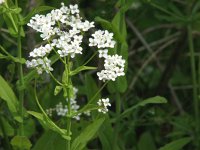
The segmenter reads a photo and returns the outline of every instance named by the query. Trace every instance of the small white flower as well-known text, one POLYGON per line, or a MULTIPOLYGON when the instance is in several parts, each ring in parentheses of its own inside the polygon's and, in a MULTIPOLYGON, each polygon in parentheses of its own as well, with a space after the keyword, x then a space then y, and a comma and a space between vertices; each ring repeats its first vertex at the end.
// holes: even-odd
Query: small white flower
POLYGON ((6 0, 0 0, 0 4, 3 4, 5 1, 6 0))
POLYGON ((53 108, 48 108, 50 109, 46 109, 47 116, 48 115, 52 117, 54 110, 53 108))
POLYGON ((107 99, 98 99, 100 100, 96 103, 101 107, 103 108, 99 108, 98 111, 104 113, 104 114, 108 112, 108 108, 106 107, 111 106, 110 101, 109 103, 109 98, 105 98, 107 99))
POLYGON ((108 49, 103 49, 105 50, 98 50, 99 54, 99 58, 106 58, 108 55, 108 49))
POLYGON ((76 5, 71 5, 69 6, 70 8, 71 13, 73 14, 77 13, 78 15, 79 11, 77 3, 76 5))
POLYGON ((86 112, 82 112, 87 116, 90 116, 91 114, 91 112, 89 111, 84 111, 86 112))

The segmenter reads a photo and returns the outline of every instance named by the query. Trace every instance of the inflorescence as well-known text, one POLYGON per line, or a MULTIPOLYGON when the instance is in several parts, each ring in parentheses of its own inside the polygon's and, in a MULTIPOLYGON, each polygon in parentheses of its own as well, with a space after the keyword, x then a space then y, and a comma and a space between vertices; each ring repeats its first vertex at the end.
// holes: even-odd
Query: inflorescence
POLYGON ((108 108, 106 107, 111 106, 110 101, 109 103, 109 98, 104 98, 106 99, 100 99, 97 103, 101 108, 98 109, 98 111, 104 113, 104 114, 108 112, 108 108))
MULTIPOLYGON (((69 7, 65 6, 64 3, 61 3, 61 8, 52 10, 51 12, 45 15, 41 15, 37 14, 33 16, 28 24, 28 26, 40 33, 40 37, 46 42, 46 44, 36 48, 28 54, 31 59, 27 61, 26 64, 28 68, 36 68, 38 74, 42 74, 44 72, 49 73, 54 70, 51 66, 51 61, 49 58, 50 53, 54 53, 59 56, 62 61, 64 57, 69 57, 74 58, 78 54, 82 54, 83 48, 82 46, 84 33, 89 31, 89 29, 94 28, 94 22, 89 22, 88 20, 84 20, 79 14, 80 10, 78 9, 78 5, 69 5, 69 7)), ((125 76, 124 70, 125 64, 125 60, 120 56, 116 54, 114 55, 109 55, 109 49, 115 48, 115 42, 113 38, 113 34, 106 30, 96 30, 91 36, 88 40, 88 46, 92 47, 96 47, 99 53, 99 58, 104 58, 104 69, 97 73, 98 78, 104 82, 110 80, 115 81, 118 76, 125 76)), ((99 111, 104 113, 108 111, 107 106, 110 106, 109 100, 108 98, 99 100, 98 105, 104 109, 99 109, 99 111)), ((67 107, 62 105, 63 104, 58 104, 58 108, 55 109, 58 115, 65 115, 67 112, 67 107)), ((72 99, 72 105, 75 105, 74 111, 79 108, 76 103, 72 99)))
MULTIPOLYGON (((61 102, 60 102, 53 108, 46 109, 46 111, 49 116, 53 116, 53 115, 55 112, 57 116, 67 116, 68 110, 68 109, 67 105, 65 105, 61 102)), ((73 97, 70 99, 71 109, 73 112, 73 113, 77 113, 80 107, 77 103, 77 101, 76 101, 78 89, 74 87, 73 90, 73 97)), ((79 120, 80 120, 80 118, 81 114, 77 114, 77 115, 73 117, 74 119, 79 120)), ((85 115, 90 116, 90 112, 84 112, 85 115)), ((69 99, 66 99, 66 104, 68 100, 69 99)))

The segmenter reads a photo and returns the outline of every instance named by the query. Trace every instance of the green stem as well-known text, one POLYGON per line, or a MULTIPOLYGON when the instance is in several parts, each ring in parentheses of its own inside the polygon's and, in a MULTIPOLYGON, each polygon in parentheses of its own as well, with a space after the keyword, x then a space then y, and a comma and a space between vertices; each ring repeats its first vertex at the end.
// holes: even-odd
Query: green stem
POLYGON ((47 71, 55 82, 61 86, 63 86, 63 84, 57 80, 48 68, 47 64, 46 63, 45 59, 43 59, 43 60, 45 64, 46 69, 47 71))
POLYGON ((94 51, 96 52, 83 64, 84 67, 86 65, 97 55, 98 51, 94 51))
POLYGON ((49 122, 52 126, 54 126, 55 129, 61 133, 63 133, 63 131, 50 119, 41 105, 38 99, 36 89, 36 80, 35 78, 34 92, 35 99, 38 106, 40 110, 44 116, 49 122))
POLYGON ((199 127, 199 122, 200 124, 199 115, 199 109, 198 94, 197 83, 197 79, 196 75, 197 75, 195 63, 195 58, 193 40, 192 33, 192 29, 190 25, 188 25, 188 40, 189 44, 190 56, 191 65, 192 73, 193 91, 193 103, 196 123, 196 132, 197 136, 196 140, 197 144, 197 149, 199 149, 200 148, 199 141, 200 137, 199 139, 199 133, 200 135, 199 130, 200 132, 199 127))
MULTIPOLYGON (((57 56, 58 56, 62 63, 66 65, 66 62, 61 58, 59 53, 58 53, 54 47, 53 46, 53 50, 57 56)), ((48 43, 51 44, 49 40, 48 39, 48 43)))
MULTIPOLYGON (((70 138, 71 134, 71 105, 70 90, 70 86, 67 86, 67 99, 68 99, 67 103, 68 101, 67 105, 68 109, 67 120, 67 136, 69 136, 70 138)), ((67 70, 67 85, 70 85, 71 84, 70 69, 70 56, 68 56, 66 61, 66 57, 65 56, 65 61, 67 65, 65 65, 65 70, 67 70)), ((66 150, 70 150, 71 148, 71 140, 67 140, 67 146, 66 150)))
POLYGON ((14 57, 9 53, 0 45, 0 50, 6 54, 7 56, 12 57, 14 57))
POLYGON ((103 85, 95 94, 89 101, 87 105, 92 103, 95 99, 97 96, 103 89, 107 84, 109 81, 106 81, 103 85))
POLYGON ((62 86, 64 85, 56 79, 53 74, 49 71, 48 71, 50 75, 56 83, 62 86))
POLYGON ((15 4, 18 8, 18 0, 15 0, 15 4))
MULTIPOLYGON (((23 136, 24 134, 23 119, 23 112, 24 114, 23 110, 24 96, 24 90, 21 90, 20 88, 19 93, 19 98, 20 108, 20 112, 22 119, 22 123, 20 125, 20 135, 23 136)), ((21 31, 21 27, 19 24, 18 31, 18 36, 17 40, 18 46, 18 58, 21 59, 22 57, 22 50, 21 41, 21 37, 20 33, 21 31)), ((23 86, 24 84, 23 75, 23 71, 22 64, 20 63, 18 63, 18 73, 20 85, 23 86)))

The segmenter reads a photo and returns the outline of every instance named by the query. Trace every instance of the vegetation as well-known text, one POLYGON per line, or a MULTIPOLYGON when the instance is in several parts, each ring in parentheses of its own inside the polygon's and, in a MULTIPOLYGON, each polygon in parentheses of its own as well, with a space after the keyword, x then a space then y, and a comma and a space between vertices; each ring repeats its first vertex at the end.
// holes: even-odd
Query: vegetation
MULTIPOLYGON (((200 23, 200 1, 196 0, 97 0, 90 1, 79 0, 0 0, 0 114, 0 148, 7 150, 78 150, 87 149, 120 150, 200 150, 200 116, 199 112, 200 88, 200 56, 198 51, 199 47, 200 23), (38 14, 44 15, 63 6, 62 2, 71 9, 70 15, 78 18, 74 14, 78 13, 75 4, 79 7, 82 20, 88 20, 91 24, 79 24, 79 32, 70 37, 77 44, 80 39, 84 42, 78 52, 60 52, 67 47, 57 44, 62 35, 61 31, 68 33, 75 23, 66 26, 59 18, 52 26, 58 26, 59 31, 49 36, 50 28, 44 28, 39 31, 48 21, 35 27, 33 17, 38 14), (40 51, 39 47, 51 44, 50 52, 45 51, 45 57, 40 57, 47 48, 40 51), (38 66, 31 62, 32 58, 37 59, 37 57, 42 58, 38 66), (99 36, 106 41, 102 47, 99 36), (108 48, 108 54, 100 48, 108 48), (96 35, 92 35, 99 30, 103 31, 96 35), (45 32, 49 34, 41 36, 40 34, 45 32), (36 47, 38 53, 32 53, 36 47), (103 68, 109 74, 102 73, 103 68), (53 39, 59 40, 53 43, 53 39), (112 64, 114 68, 108 66, 112 64)), ((47 19, 43 17, 39 22, 47 19)), ((63 38, 65 43, 67 38, 63 38)), ((55 17, 59 17, 59 13, 55 17)))

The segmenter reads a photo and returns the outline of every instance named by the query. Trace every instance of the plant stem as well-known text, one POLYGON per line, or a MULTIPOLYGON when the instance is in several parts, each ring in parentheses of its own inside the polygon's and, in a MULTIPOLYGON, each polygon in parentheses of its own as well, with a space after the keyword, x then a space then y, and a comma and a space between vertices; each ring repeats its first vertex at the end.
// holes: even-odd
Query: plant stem
POLYGON ((86 65, 97 55, 98 51, 94 51, 96 52, 83 64, 84 67, 86 65))
MULTIPOLYGON (((71 137, 70 136, 71 132, 71 105, 70 90, 70 86, 67 86, 67 101, 68 99, 67 104, 68 109, 67 118, 67 136, 71 137)), ((68 65, 65 65, 65 69, 67 72, 67 85, 71 85, 70 69, 70 56, 68 56, 67 58, 67 62, 68 63, 64 63, 68 65)), ((65 150, 70 150, 71 148, 71 140, 67 140, 67 149, 65 150)), ((65 62, 66 62, 66 58, 65 57, 65 62)))
MULTIPOLYGON (((20 125, 20 135, 23 136, 24 134, 23 119, 23 111, 24 95, 24 90, 21 90, 20 88, 19 93, 19 98, 20 108, 20 112, 22 119, 22 123, 20 125)), ((19 24, 18 29, 18 36, 17 40, 18 46, 18 58, 21 59, 22 57, 22 52, 21 41, 21 37, 20 33, 21 31, 21 27, 19 24)), ((22 64, 20 63, 18 63, 18 73, 20 85, 24 86, 22 85, 24 85, 23 74, 22 64)))
POLYGON ((15 4, 18 8, 18 0, 15 0, 15 4))
POLYGON ((102 86, 95 94, 89 101, 87 105, 86 106, 89 104, 90 104, 94 101, 97 96, 103 89, 107 84, 109 81, 106 81, 102 86))
POLYGON ((195 116, 196 126, 195 125, 196 135, 197 136, 196 139, 197 149, 199 149, 200 148, 199 139, 200 139, 199 136, 199 122, 200 124, 199 115, 199 109, 198 94, 197 83, 197 79, 196 75, 197 75, 195 63, 194 46, 193 44, 192 29, 190 25, 188 25, 188 38, 190 54, 191 67, 192 71, 192 75, 193 89, 193 103, 195 116))

